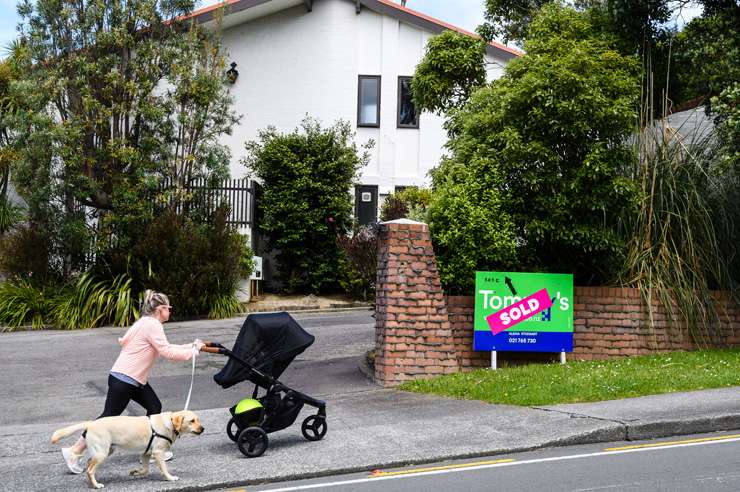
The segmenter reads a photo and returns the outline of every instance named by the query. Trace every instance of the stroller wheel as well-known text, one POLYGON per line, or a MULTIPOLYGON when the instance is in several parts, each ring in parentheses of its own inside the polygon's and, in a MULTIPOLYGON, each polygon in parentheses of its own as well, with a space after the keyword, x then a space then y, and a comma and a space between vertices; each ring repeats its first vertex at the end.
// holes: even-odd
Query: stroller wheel
POLYGON ((237 442, 238 436, 241 430, 233 417, 227 422, 226 431, 228 436, 233 442, 237 442))
POLYGON ((268 446, 268 437, 266 432, 260 427, 248 427, 240 432, 237 439, 237 444, 240 451, 246 456, 251 458, 260 456, 264 453, 268 446))
POLYGON ((322 439, 325 435, 327 431, 327 426, 325 417, 318 415, 310 415, 303 421, 301 429, 303 436, 310 441, 317 441, 322 439))

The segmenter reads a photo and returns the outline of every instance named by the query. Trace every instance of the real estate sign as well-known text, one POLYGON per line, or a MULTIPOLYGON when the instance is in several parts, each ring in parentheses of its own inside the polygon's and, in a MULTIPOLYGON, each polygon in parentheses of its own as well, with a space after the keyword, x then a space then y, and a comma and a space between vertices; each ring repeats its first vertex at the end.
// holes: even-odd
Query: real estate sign
POLYGON ((545 352, 571 352, 573 347, 573 276, 568 274, 519 273, 506 272, 476 272, 474 332, 474 351, 522 351, 545 352))

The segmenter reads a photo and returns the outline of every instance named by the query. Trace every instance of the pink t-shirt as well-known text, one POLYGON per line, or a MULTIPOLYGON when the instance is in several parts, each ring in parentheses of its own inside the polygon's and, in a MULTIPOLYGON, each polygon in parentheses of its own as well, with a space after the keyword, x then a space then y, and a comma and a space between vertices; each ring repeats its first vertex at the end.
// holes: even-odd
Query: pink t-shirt
POLYGON ((118 372, 129 376, 142 384, 146 384, 149 373, 157 358, 161 355, 168 359, 185 361, 192 358, 192 344, 178 345, 173 345, 169 343, 165 335, 163 325, 155 318, 148 316, 144 316, 134 323, 127 331, 123 337, 118 339, 122 347, 121 351, 110 372, 118 372))

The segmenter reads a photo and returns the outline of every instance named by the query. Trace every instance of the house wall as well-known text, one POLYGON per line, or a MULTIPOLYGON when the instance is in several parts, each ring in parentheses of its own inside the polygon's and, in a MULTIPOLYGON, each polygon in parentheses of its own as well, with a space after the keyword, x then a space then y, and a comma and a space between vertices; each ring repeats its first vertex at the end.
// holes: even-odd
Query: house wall
MULTIPOLYGON (((349 121, 357 133, 356 140, 359 146, 371 139, 375 142, 368 165, 362 170, 361 183, 379 186, 380 198, 398 186, 429 184, 428 171, 439 163, 446 140, 442 117, 427 113, 420 115, 419 129, 396 128, 398 76, 411 76, 423 55, 425 46, 432 33, 365 8, 357 15, 354 2, 345 0, 315 0, 311 13, 302 5, 225 29, 223 33, 223 41, 230 54, 228 62, 235 61, 240 74, 232 88, 236 111, 243 116, 241 122, 224 141, 232 150, 232 177, 242 177, 247 169, 238 162, 245 155, 244 142, 257 139, 258 131, 272 125, 280 131, 292 131, 306 114, 319 119, 325 127, 340 119, 349 121), (381 75, 381 93, 380 128, 357 128, 357 84, 360 75, 381 75)), ((489 77, 499 77, 504 61, 489 64, 489 77)))

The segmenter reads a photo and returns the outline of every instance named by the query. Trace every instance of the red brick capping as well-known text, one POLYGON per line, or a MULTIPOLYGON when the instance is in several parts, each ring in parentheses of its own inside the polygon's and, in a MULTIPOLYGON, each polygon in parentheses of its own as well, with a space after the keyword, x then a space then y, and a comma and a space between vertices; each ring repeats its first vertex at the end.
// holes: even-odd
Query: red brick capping
POLYGON ((456 357, 451 328, 444 296, 439 278, 428 225, 401 219, 381 224, 379 233, 377 282, 376 287, 376 337, 375 380, 384 386, 394 386, 404 381, 460 371, 460 366, 456 357))
MULTIPOLYGON (((490 352, 473 352, 473 332, 474 298, 470 296, 444 296, 440 282, 428 225, 405 220, 381 223, 378 250, 378 267, 376 291, 376 343, 375 380, 385 386, 394 386, 404 381, 490 366, 490 352)), ((665 308, 653 299, 652 318, 638 289, 606 287, 576 287, 574 291, 574 352, 568 355, 569 359, 587 360, 631 356, 678 350, 692 350, 698 348, 691 341, 685 324, 677 321, 670 323, 665 308)), ((725 293, 715 292, 720 320, 719 335, 714 347, 740 347, 740 310, 725 293)), ((548 354, 515 353, 519 359, 540 359, 548 354)))

